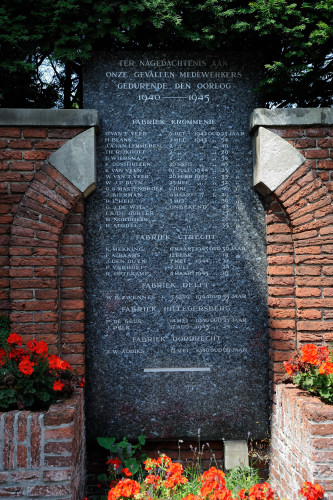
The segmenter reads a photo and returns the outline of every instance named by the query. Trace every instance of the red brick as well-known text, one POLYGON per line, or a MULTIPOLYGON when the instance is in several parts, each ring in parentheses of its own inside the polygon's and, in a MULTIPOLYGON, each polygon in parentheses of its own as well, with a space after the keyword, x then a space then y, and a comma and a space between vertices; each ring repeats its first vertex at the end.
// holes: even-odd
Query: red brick
POLYGON ((270 275, 284 275, 288 276, 289 275, 293 275, 293 266, 281 266, 283 265, 277 266, 270 266, 270 264, 267 268, 267 274, 270 275))
POLYGON ((28 300, 33 298, 33 290, 11 290, 10 292, 10 296, 11 300, 28 300))
POLYGON ((296 274, 300 276, 320 276, 321 274, 321 270, 320 266, 308 266, 302 265, 304 266, 297 266, 296 269, 296 274))
POLYGON ((70 480, 72 477, 72 469, 68 468, 69 469, 49 470, 43 471, 43 481, 52 482, 57 482, 70 480))
POLYGON ((37 300, 46 299, 57 299, 58 297, 59 292, 58 289, 54 289, 48 290, 49 289, 45 289, 41 290, 35 290, 35 297, 37 300))
POLYGON ((329 128, 319 127, 317 128, 307 128, 306 131, 306 135, 310 137, 324 137, 329 135, 329 128))
POLYGON ((44 278, 27 280, 15 278, 11 280, 11 286, 16 289, 18 288, 22 289, 37 288, 56 288, 57 286, 57 281, 56 279, 52 279, 44 278))
POLYGON ((320 288, 310 287, 297 287, 296 290, 296 296, 299 297, 320 297, 322 292, 320 288))
POLYGON ((62 354, 62 358, 66 361, 71 365, 84 365, 85 358, 84 355, 80 354, 62 354))
POLYGON ((15 171, 32 171, 34 170, 34 166, 33 162, 22 161, 20 162, 12 162, 11 165, 11 169, 15 171))
MULTIPOLYGON (((82 334, 62 333, 61 338, 61 342, 66 344, 77 343, 84 343, 85 339, 85 336, 82 334)), ((66 330, 66 327, 63 329, 66 330)))
MULTIPOLYGON (((51 200, 61 205, 69 210, 71 208, 71 204, 61 196, 53 191, 43 184, 38 181, 37 180, 34 184, 34 189, 46 196, 51 200)), ((51 207, 54 208, 56 207, 51 207)))
MULTIPOLYGON (((327 187, 324 186, 320 188, 314 191, 314 192, 307 196, 308 201, 312 203, 312 202, 317 200, 325 196, 326 196, 327 192, 328 192, 327 187)), ((321 183, 321 180, 320 181, 321 183)))
POLYGON ((12 137, 19 138, 21 135, 21 131, 19 128, 11 127, 0 127, 0 137, 12 137))
POLYGON ((278 319, 278 320, 273 319, 269 319, 269 323, 268 323, 270 328, 285 329, 289 329, 295 328, 295 321, 293 320, 282 320, 278 319))
POLYGON ((317 331, 329 331, 333 330, 333 322, 317 321, 299 321, 298 324, 298 330, 317 331))
POLYGON ((309 149, 308 151, 307 149, 304 153, 305 158, 315 159, 326 158, 328 157, 328 151, 324 149, 309 149))
POLYGON ((56 266, 58 263, 57 258, 54 256, 48 256, 42 257, 38 256, 30 257, 16 257, 12 256, 10 261, 12 266, 56 266))
POLYGON ((70 139, 83 132, 87 129, 83 128, 74 128, 70 129, 66 128, 61 128, 59 129, 49 129, 48 132, 48 137, 50 138, 63 139, 70 139))
POLYGON ((35 300, 24 303, 22 303, 16 302, 13 306, 13 310, 28 311, 53 311, 57 309, 57 301, 55 300, 35 300))
POLYGON ((318 233, 318 231, 317 230, 305 231, 301 231, 302 228, 300 228, 300 232, 294 233, 294 241, 311 238, 313 238, 317 237, 318 233))
POLYGON ((85 316, 84 313, 84 311, 63 311, 61 315, 62 319, 62 321, 83 321, 85 316))
POLYGON ((49 154, 49 152, 43 151, 25 151, 23 154, 23 159, 26 160, 45 160, 48 158, 49 154))
POLYGON ((40 182, 49 188, 49 189, 54 190, 56 186, 56 183, 48 176, 41 170, 36 174, 35 178, 40 182))
POLYGON ((51 277, 49 278, 57 277, 58 275, 58 268, 56 267, 42 267, 44 268, 35 267, 34 272, 34 276, 37 277, 51 277))
POLYGON ((79 309, 83 309, 84 307, 84 301, 82 300, 62 300, 61 303, 61 308, 65 310, 72 309, 76 310, 79 309))
POLYGON ((10 143, 10 148, 15 149, 31 149, 32 147, 32 142, 27 140, 11 140, 10 143))
POLYGON ((318 161, 318 168, 321 169, 327 169, 331 170, 333 168, 331 160, 320 160, 322 161, 318 161))
POLYGON ((36 141, 34 145, 34 148, 37 149, 53 149, 55 150, 61 147, 64 143, 64 141, 44 141, 38 142, 36 141))
POLYGON ((267 234, 290 233, 291 231, 290 227, 286 224, 273 224, 269 226, 268 225, 266 230, 267 234))
POLYGON ((52 429, 48 429, 46 426, 44 433, 45 437, 45 441, 50 441, 66 439, 72 439, 74 434, 74 428, 75 427, 72 426, 68 427, 64 427, 52 429))
POLYGON ((280 318, 282 319, 295 318, 296 314, 296 311, 293 309, 279 309, 271 308, 270 307, 269 312, 270 317, 275 319, 280 318))
POLYGON ((17 467, 20 468, 27 468, 27 464, 28 451, 26 446, 22 444, 18 444, 17 447, 17 467))
POLYGON ((303 310, 298 310, 297 314, 298 318, 298 319, 302 319, 306 320, 307 319, 309 320, 322 319, 322 314, 320 310, 314 309, 305 309, 303 310))
MULTIPOLYGON (((38 339, 42 340, 44 339, 40 338, 46 336, 43 334, 58 334, 58 323, 48 323, 44 324, 37 324, 39 325, 31 324, 29 327, 29 332, 32 336, 36 334, 37 336, 38 334, 38 339)), ((18 324, 15 327, 15 332, 19 334, 26 334, 27 326, 18 324)), ((54 343, 57 343, 57 335, 53 336, 54 340, 55 338, 54 343)), ((50 341, 47 341, 48 345, 50 345, 50 341)))
POLYGON ((26 138, 45 138, 47 134, 47 133, 46 129, 37 128, 34 128, 30 129, 25 129, 23 132, 23 136, 26 138))
MULTIPOLYGON (((28 486, 27 491, 28 497, 50 498, 48 497, 57 498, 62 497, 71 494, 71 489, 69 484, 63 484, 61 485, 47 485, 41 486, 37 485, 33 486, 28 486)), ((67 459, 65 460, 60 460, 60 456, 57 463, 66 462, 66 465, 72 465, 69 463, 68 457, 62 457, 67 459)), ((48 456, 45 460, 46 465, 54 465, 48 462, 52 462, 48 456)), ((57 458, 56 456, 52 458, 57 458)))
POLYGON ((293 297, 284 298, 278 297, 268 297, 268 306, 273 307, 279 307, 283 308, 283 307, 287 308, 294 307, 295 305, 295 298, 293 297))
POLYGON ((0 497, 7 497, 5 498, 12 497, 17 497, 21 498, 21 499, 25 497, 24 491, 23 487, 0 487, 0 497))
POLYGON ((321 248, 319 245, 320 243, 318 242, 318 246, 307 246, 296 248, 295 249, 296 256, 297 255, 309 254, 316 255, 321 253, 321 248))

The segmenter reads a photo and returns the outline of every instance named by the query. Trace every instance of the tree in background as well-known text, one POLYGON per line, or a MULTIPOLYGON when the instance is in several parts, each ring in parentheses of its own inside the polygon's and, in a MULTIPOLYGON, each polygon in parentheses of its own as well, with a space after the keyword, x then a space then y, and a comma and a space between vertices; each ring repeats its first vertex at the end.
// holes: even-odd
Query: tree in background
POLYGON ((5 107, 80 107, 82 103, 82 82, 81 71, 82 63, 90 58, 93 50, 208 50, 220 53, 226 50, 252 51, 254 57, 262 55, 264 74, 260 87, 269 104, 281 107, 294 105, 303 106, 332 106, 332 31, 333 0, 133 0, 2 0, 0 11, 0 106, 5 107))

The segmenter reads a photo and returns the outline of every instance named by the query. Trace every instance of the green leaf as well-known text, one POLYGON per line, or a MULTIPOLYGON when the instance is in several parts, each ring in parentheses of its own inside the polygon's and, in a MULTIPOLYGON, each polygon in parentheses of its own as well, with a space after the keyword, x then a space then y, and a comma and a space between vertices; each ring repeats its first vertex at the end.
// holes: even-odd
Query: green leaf
POLYGON ((115 441, 115 437, 111 437, 107 438, 103 437, 98 437, 97 440, 99 445, 104 448, 108 450, 110 450, 112 446, 115 441))
POLYGON ((146 440, 145 435, 141 435, 139 436, 138 437, 138 441, 141 446, 145 445, 146 440))

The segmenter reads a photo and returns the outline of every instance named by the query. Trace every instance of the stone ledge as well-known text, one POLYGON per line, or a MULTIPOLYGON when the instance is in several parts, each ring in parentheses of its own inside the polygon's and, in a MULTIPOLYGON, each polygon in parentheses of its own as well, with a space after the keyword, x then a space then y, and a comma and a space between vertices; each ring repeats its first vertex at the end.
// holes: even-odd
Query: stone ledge
POLYGON ((2 108, 0 111, 0 126, 17 126, 40 127, 69 128, 67 127, 96 127, 97 131, 99 131, 100 125, 100 118, 97 110, 92 110, 80 109, 76 110, 68 109, 42 109, 8 108, 2 108))
POLYGON ((253 133, 259 126, 268 127, 304 126, 316 126, 314 125, 327 126, 333 124, 333 108, 298 108, 278 109, 272 110, 264 108, 257 108, 252 113, 250 117, 250 133, 253 133))

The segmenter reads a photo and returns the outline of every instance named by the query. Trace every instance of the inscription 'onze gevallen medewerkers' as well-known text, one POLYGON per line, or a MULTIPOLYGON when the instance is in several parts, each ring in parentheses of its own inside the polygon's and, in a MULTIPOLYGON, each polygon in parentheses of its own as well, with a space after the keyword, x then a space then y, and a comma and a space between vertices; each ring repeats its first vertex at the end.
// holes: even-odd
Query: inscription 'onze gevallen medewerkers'
POLYGON ((252 186, 252 167, 251 144, 248 132, 248 116, 258 104, 254 88, 258 78, 258 70, 253 58, 246 54, 158 53, 123 52, 116 54, 98 53, 84 71, 84 106, 98 110, 101 117, 101 133, 98 140, 97 190, 88 199, 86 213, 87 377, 87 414, 89 435, 113 435, 134 437, 141 433, 151 438, 195 437, 199 428, 206 439, 246 438, 249 432, 255 437, 263 436, 267 428, 267 400, 266 281, 263 206, 252 186))

